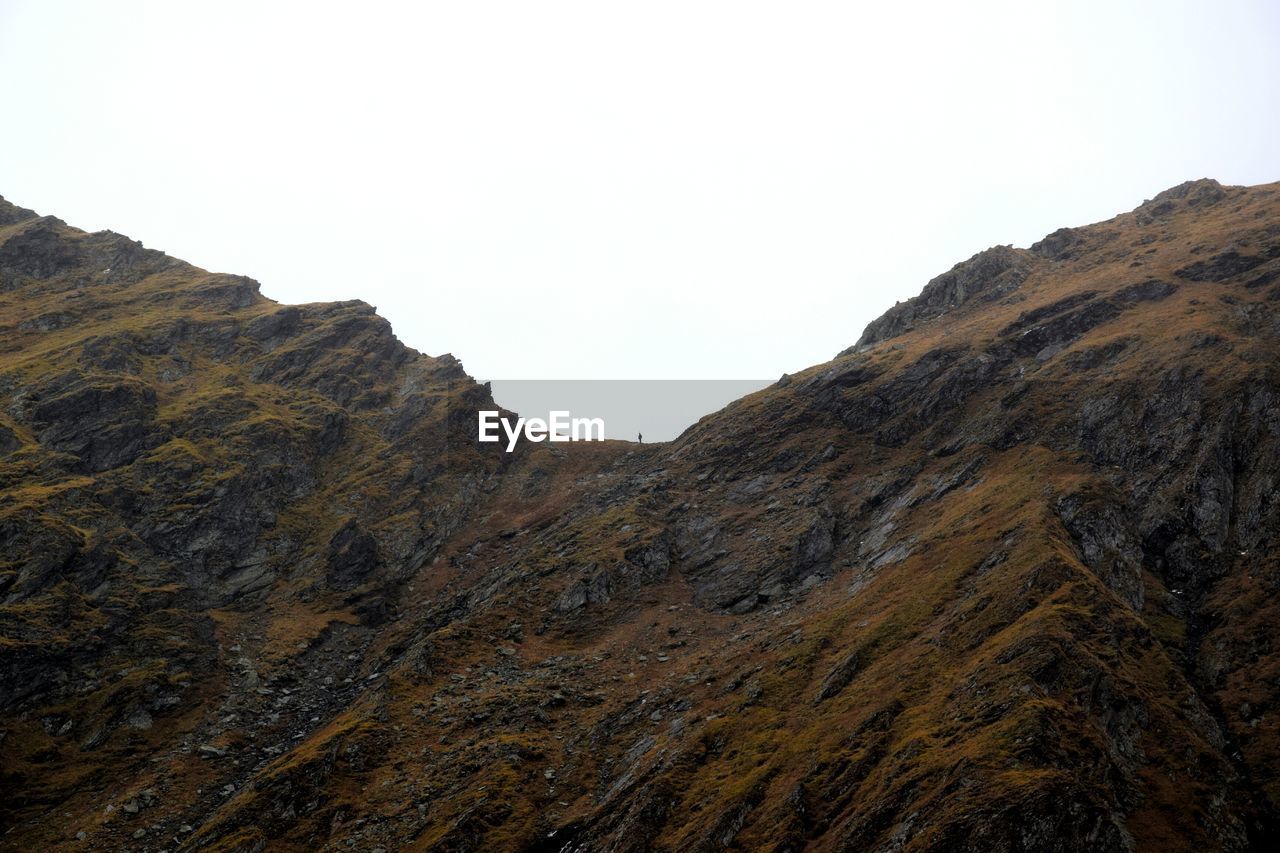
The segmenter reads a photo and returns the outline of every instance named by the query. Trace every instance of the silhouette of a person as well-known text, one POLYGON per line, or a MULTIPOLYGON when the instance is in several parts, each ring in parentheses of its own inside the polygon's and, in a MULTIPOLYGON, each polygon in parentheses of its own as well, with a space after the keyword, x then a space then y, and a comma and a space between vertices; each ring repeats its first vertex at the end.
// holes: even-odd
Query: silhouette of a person
POLYGON ((642 433, 638 433, 638 443, 643 443, 643 438, 642 433))

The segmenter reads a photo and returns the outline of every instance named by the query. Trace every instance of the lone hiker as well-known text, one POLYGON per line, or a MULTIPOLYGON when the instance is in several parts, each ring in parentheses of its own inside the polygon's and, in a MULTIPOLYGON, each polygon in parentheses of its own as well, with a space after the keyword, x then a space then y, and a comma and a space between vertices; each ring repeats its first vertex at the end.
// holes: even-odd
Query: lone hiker
POLYGON ((643 438, 642 433, 638 433, 638 443, 643 443, 643 438))

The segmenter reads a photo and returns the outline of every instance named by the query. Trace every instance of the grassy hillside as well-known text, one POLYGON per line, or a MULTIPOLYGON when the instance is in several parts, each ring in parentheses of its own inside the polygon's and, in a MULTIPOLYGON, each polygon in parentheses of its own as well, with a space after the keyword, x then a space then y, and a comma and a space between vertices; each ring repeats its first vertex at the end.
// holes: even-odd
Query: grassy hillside
POLYGON ((475 410, 493 403, 453 359, 409 351, 363 302, 280 307, 244 278, 206 273, 109 233, 87 234, 11 206, 0 206, 0 750, 2 846, 163 849, 720 850, 1241 850, 1273 843, 1280 772, 1273 607, 1280 526, 1280 186, 1230 187, 1197 180, 1103 223, 1058 231, 1026 250, 998 246, 956 266, 877 321, 841 355, 725 407, 668 444, 523 445, 515 455, 474 441, 475 410))

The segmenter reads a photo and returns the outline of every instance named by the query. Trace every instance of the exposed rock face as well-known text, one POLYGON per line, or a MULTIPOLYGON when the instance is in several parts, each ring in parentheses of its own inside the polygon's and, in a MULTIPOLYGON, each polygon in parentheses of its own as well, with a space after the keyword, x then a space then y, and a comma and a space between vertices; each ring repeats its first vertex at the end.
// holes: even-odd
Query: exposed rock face
POLYGON ((1209 179, 1200 179, 1185 182, 1160 193, 1134 210, 1135 222, 1141 226, 1149 226, 1161 219, 1166 218, 1182 210, 1208 207, 1216 204, 1228 197, 1228 190, 1215 180, 1209 179))
POLYGON ((989 301, 1005 295, 1019 287, 1031 270, 1031 256, 1027 252, 1007 246, 997 246, 979 253, 929 282, 919 295, 895 306, 868 326, 853 349, 863 348, 900 335, 975 300, 989 301))
POLYGON ((1201 180, 1177 187, 1108 222, 1056 231, 1026 251, 999 246, 957 266, 871 325, 855 348, 707 417, 670 444, 521 445, 514 455, 474 441, 475 410, 494 404, 454 358, 413 353, 365 303, 276 306, 247 278, 206 273, 111 233, 87 234, 0 202, 0 781, 3 848, 181 849, 714 850, 1272 850, 1280 801, 1280 561, 1280 186, 1237 188, 1201 180))

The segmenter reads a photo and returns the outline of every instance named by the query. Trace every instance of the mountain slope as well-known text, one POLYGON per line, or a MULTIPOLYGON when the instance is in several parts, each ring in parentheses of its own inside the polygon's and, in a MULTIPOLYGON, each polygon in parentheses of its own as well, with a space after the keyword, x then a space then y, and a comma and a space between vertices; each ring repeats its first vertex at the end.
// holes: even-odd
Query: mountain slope
POLYGON ((87 234, 11 206, 0 206, 0 397, 0 704, 4 845, 15 849, 69 842, 86 847, 549 849, 1239 850, 1273 844, 1279 782, 1274 606, 1280 521, 1280 185, 1240 188, 1197 180, 1104 223, 1057 231, 1025 251, 999 246, 956 266, 871 325, 853 348, 707 417, 668 445, 524 445, 513 455, 474 441, 474 411, 492 402, 455 361, 408 351, 363 303, 282 307, 262 298, 250 280, 206 273, 109 233, 87 234))

